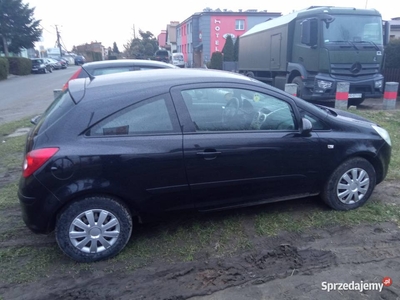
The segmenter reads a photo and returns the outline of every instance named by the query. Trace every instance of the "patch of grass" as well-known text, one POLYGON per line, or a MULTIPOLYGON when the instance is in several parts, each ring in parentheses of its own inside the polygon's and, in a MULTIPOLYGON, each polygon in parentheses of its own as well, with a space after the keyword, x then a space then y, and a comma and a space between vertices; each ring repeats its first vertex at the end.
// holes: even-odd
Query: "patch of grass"
POLYGON ((353 112, 364 117, 373 121, 381 126, 386 129, 389 133, 391 138, 392 144, 392 154, 387 179, 400 179, 400 110, 381 111, 369 110, 356 110, 351 112, 353 112))
POLYGON ((21 170, 21 167, 23 159, 24 148, 26 140, 26 135, 15 137, 7 137, 7 135, 11 134, 17 129, 24 127, 30 127, 29 119, 25 119, 23 120, 14 122, 0 125, 0 158, 1 156, 0 165, 0 174, 4 174, 9 176, 8 172, 13 171, 21 170))
POLYGON ((0 264, 1 270, 8 270, 5 272, 0 272, 0 282, 11 283, 21 283, 34 281, 41 277, 45 276, 53 262, 59 259, 59 253, 55 247, 46 247, 36 248, 26 246, 18 248, 14 247, 0 249, 0 264))
MULTIPOLYGON (((17 190, 18 192, 18 182, 16 181, 11 183, 0 189, 0 209, 2 210, 6 208, 13 207, 18 205, 17 190)), ((3 221, 0 221, 0 225, 1 223, 3 221)))
POLYGON ((263 235, 272 236, 276 235, 281 231, 300 232, 308 228, 322 228, 322 227, 339 225, 350 226, 366 223, 393 222, 400 224, 400 211, 398 206, 389 204, 385 204, 378 202, 367 202, 367 204, 355 210, 347 211, 339 211, 329 210, 323 211, 314 209, 308 212, 304 212, 300 218, 294 218, 292 211, 284 212, 278 212, 262 213, 256 216, 256 230, 259 235, 263 235))
POLYGON ((33 126, 30 122, 30 119, 32 118, 25 118, 20 120, 3 124, 0 125, 0 137, 3 137, 12 133, 16 130, 20 128, 28 127, 32 127, 33 126))

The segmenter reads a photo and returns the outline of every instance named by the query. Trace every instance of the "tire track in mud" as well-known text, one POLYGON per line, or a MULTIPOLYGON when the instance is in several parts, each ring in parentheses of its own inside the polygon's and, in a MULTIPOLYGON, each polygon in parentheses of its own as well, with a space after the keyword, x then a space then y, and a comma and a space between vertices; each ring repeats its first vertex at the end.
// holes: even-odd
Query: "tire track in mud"
MULTIPOLYGON (((329 230, 315 230, 310 233, 291 236, 293 242, 276 246, 264 250, 245 253, 239 256, 221 259, 212 259, 202 262, 179 263, 172 265, 164 266, 160 265, 136 271, 129 274, 119 274, 115 277, 109 278, 102 277, 91 280, 86 280, 79 284, 71 284, 72 288, 54 290, 31 299, 84 299, 81 295, 88 295, 95 296, 99 299, 158 299, 162 300, 185 299, 196 296, 208 295, 227 288, 242 285, 257 285, 298 275, 304 275, 311 276, 333 268, 352 265, 359 265, 385 261, 394 269, 400 271, 400 233, 397 225, 389 223, 381 226, 362 226, 354 228, 340 227, 329 230), (314 239, 306 238, 314 235, 314 239)), ((264 244, 268 244, 267 238, 264 244)))
MULTIPOLYGON (((219 290, 249 282, 257 284, 298 274, 305 274, 335 266, 337 264, 335 255, 329 251, 311 249, 299 250, 293 246, 286 244, 272 249, 259 252, 247 253, 237 257, 215 260, 211 260, 207 262, 180 263, 172 266, 153 268, 148 268, 128 274, 107 275, 103 277, 90 280, 82 278, 78 281, 65 278, 56 280, 61 283, 58 287, 49 291, 42 288, 35 291, 29 290, 29 299, 91 299, 95 298, 100 299, 186 299, 190 297, 210 294, 219 290)), ((54 285, 50 282, 41 284, 48 287, 54 285)))
POLYGON ((398 226, 392 222, 379 225, 368 225, 349 228, 339 226, 323 229, 313 229, 301 234, 283 233, 274 238, 260 237, 256 239, 255 250, 232 257, 216 258, 203 261, 169 264, 162 262, 154 262, 151 266, 131 272, 116 272, 107 274, 103 272, 81 274, 71 277, 54 275, 32 285, 28 284, 14 291, 12 286, 0 287, 0 293, 6 299, 61 299, 65 300, 78 299, 134 299, 175 300, 207 295, 232 287, 245 285, 250 286, 260 285, 273 281, 279 282, 283 280, 303 275, 318 281, 318 274, 335 269, 349 269, 367 267, 374 263, 384 264, 393 271, 400 272, 400 232, 398 226), (279 244, 279 241, 285 241, 285 244, 279 244))

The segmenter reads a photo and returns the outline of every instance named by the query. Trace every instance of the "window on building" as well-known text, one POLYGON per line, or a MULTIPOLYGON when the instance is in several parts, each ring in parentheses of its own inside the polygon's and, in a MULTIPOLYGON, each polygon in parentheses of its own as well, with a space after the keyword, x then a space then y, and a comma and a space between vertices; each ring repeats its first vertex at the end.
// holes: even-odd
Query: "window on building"
POLYGON ((245 20, 239 20, 241 19, 237 20, 236 19, 235 26, 235 30, 245 30, 245 20))

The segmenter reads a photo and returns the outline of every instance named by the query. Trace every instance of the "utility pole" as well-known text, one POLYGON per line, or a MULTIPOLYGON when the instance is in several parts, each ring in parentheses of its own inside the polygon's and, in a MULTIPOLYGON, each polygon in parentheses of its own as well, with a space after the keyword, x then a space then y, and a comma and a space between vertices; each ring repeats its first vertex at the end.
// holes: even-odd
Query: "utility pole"
POLYGON ((58 30, 58 26, 56 25, 55 24, 57 36, 57 45, 59 49, 60 53, 60 57, 62 57, 62 52, 60 40, 60 34, 58 30))

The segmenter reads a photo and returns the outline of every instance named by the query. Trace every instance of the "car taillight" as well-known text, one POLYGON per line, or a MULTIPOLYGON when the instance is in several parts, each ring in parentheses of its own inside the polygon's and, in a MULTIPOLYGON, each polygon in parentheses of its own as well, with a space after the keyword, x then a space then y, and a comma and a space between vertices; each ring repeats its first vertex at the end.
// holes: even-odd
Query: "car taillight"
POLYGON ((37 170, 56 153, 59 149, 60 148, 42 148, 44 149, 39 149, 31 151, 26 155, 23 166, 23 177, 27 178, 31 175, 37 170))
POLYGON ((78 78, 78 77, 80 74, 82 70, 80 67, 70 78, 64 85, 62 88, 62 91, 65 91, 68 87, 69 81, 73 80, 74 79, 78 78))

